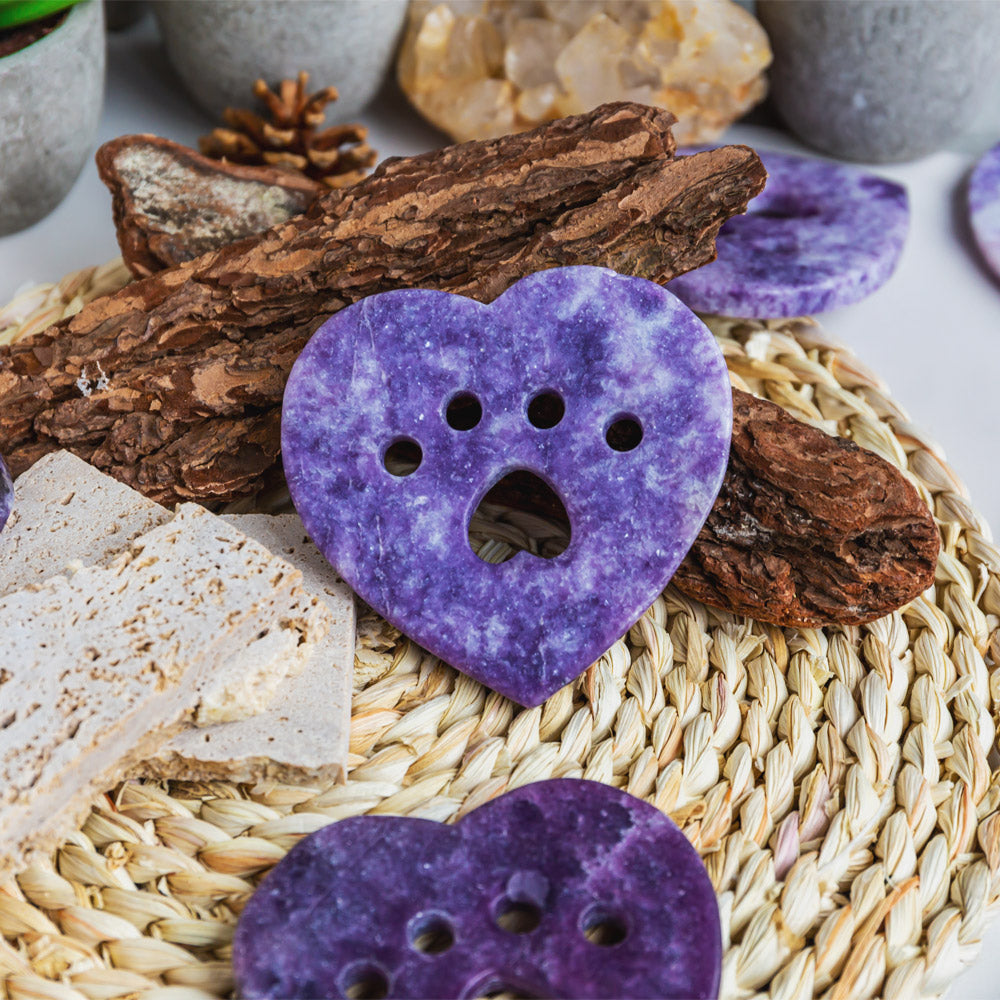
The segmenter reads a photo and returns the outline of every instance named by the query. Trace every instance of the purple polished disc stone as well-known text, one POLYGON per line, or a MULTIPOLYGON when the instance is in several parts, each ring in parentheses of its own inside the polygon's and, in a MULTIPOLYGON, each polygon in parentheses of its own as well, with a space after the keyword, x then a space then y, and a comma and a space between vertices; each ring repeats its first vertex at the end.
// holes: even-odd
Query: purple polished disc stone
POLYGON ((4 527, 11 513, 14 497, 13 483, 7 465, 0 455, 0 531, 4 527))
POLYGON ((899 260, 910 222, 906 190, 896 183, 853 168, 787 154, 757 150, 769 176, 764 190, 750 202, 747 213, 726 220, 717 238, 717 260, 671 280, 668 288, 695 310, 733 316, 770 318, 813 314, 855 302, 874 292, 891 276, 899 260))
POLYGON ((586 669, 630 627, 666 585, 706 519, 725 473, 731 430, 731 391, 722 353, 704 324, 671 294, 653 283, 599 268, 573 267, 545 271, 522 279, 490 305, 436 290, 399 290, 376 295, 336 314, 317 331, 296 362, 286 388, 282 418, 283 463, 292 498, 314 542, 348 583, 386 619, 450 664, 525 706, 537 704, 586 669), (498 566, 481 561, 469 544, 469 519, 488 490, 511 473, 523 470, 538 477, 558 495, 568 515, 572 541, 557 558, 540 558, 523 551, 498 566), (554 426, 533 426, 528 407, 539 393, 565 406, 554 426), (392 475, 383 457, 401 446, 422 457, 412 475, 392 475), (482 416, 469 430, 449 426, 449 405, 457 399, 482 416), (615 450, 605 436, 612 426, 626 432, 618 447, 641 441, 629 450, 615 450))
POLYGON ((700 857, 674 823, 654 807, 622 791, 594 782, 562 778, 521 787, 476 809, 454 826, 405 817, 359 816, 327 826, 298 843, 264 880, 243 911, 235 934, 233 959, 239 995, 246 998, 341 997, 363 985, 364 995, 415 998, 469 998, 502 988, 535 997, 600 998, 715 998, 720 981, 721 935, 716 896, 700 857))
POLYGON ((978 162, 970 178, 968 192, 968 202, 971 227, 976 241, 987 264, 996 276, 1000 278, 1000 143, 990 149, 978 162))

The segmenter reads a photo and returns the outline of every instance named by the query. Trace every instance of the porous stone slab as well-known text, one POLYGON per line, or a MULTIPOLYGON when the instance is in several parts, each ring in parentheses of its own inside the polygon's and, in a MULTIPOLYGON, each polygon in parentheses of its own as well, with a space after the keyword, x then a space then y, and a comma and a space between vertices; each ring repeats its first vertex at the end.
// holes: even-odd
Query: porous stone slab
POLYGON ((384 617, 447 662, 523 705, 535 705, 586 669, 631 626, 665 586, 708 515, 725 471, 732 425, 731 391, 722 353, 706 326, 669 292, 651 282, 591 266, 549 269, 520 280, 490 305, 433 290, 401 290, 376 295, 338 313, 321 327, 296 361, 284 395, 281 450, 290 493, 310 536, 351 587, 384 617), (522 551, 499 566, 483 562, 469 546, 469 521, 486 492, 517 470, 535 476, 554 490, 568 514, 572 538, 564 553, 546 560, 522 551), (532 407, 538 396, 560 401, 565 413, 549 427, 533 424, 532 407), (410 475, 395 474, 393 455, 421 451, 421 461, 410 475), (640 440, 610 442, 617 428, 640 433, 640 440), (462 426, 478 405, 482 414, 473 427, 462 426), (456 427, 449 409, 460 404, 456 427))
POLYGON ((968 190, 968 203, 970 223, 976 242, 987 264, 995 275, 1000 279, 1000 143, 985 153, 975 167, 970 178, 968 190))
POLYGON ((715 998, 720 981, 721 931, 715 892, 698 854, 675 825, 656 808, 617 789, 596 782, 562 779, 529 784, 480 806, 454 826, 405 817, 361 816, 334 823, 300 841, 267 877, 242 912, 234 940, 234 967, 240 997, 263 998, 344 996, 361 982, 378 987, 365 995, 450 998, 482 996, 492 991, 539 997, 606 998, 610 997, 715 998))
POLYGON ((140 536, 108 567, 87 567, 0 598, 0 685, 0 874, 20 866, 32 852, 49 849, 76 828, 98 791, 103 790, 195 714, 209 678, 252 644, 256 636, 292 618, 301 590, 301 573, 199 506, 183 505, 173 519, 140 536))
POLYGON ((305 591, 318 597, 329 613, 329 630, 315 645, 299 676, 286 679, 264 711, 248 719, 182 731, 140 764, 139 773, 157 777, 191 780, 225 779, 244 782, 272 779, 280 781, 331 780, 346 777, 355 639, 354 595, 310 541, 298 515, 226 515, 222 518, 302 571, 305 591))
POLYGON ((668 288, 694 310, 732 316, 771 318, 811 314, 856 302, 878 289, 891 276, 900 260, 909 225, 908 200, 905 187, 858 169, 784 153, 757 150, 769 176, 764 190, 750 202, 747 213, 725 221, 717 238, 717 260, 671 280, 668 288))
MULTIPOLYGON (((0 537, 0 596, 83 566, 107 566, 143 534, 171 520, 173 513, 66 451, 47 455, 17 479, 16 489, 19 500, 8 529, 0 537)), ((192 721, 197 726, 242 719, 265 710, 284 678, 299 673, 329 624, 326 611, 314 595, 300 590, 287 617, 260 631, 225 664, 198 684, 200 700, 192 721)), ((199 522, 210 535, 212 520, 199 522)))

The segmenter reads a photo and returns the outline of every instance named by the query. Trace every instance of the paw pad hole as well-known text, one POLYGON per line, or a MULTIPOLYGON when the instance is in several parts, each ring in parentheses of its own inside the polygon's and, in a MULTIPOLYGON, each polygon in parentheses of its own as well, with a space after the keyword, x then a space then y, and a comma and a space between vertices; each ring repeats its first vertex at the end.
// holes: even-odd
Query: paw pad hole
POLYGON ((411 474, 419 468, 423 458, 421 446, 411 438, 399 438, 392 442, 383 454, 383 466, 392 476, 403 477, 411 474))
POLYGON ((620 452, 627 452, 635 449, 643 439, 643 428, 637 419, 630 415, 622 415, 615 418, 608 427, 605 434, 607 444, 614 450, 620 452))
POLYGON ((571 541, 571 526, 565 506, 557 493, 537 475, 526 470, 518 470, 503 477, 490 488, 470 517, 468 528, 469 545, 480 559, 493 565, 506 562, 522 550, 542 558, 555 558, 565 551, 571 541))
POLYGON ((455 944, 455 936, 451 923, 441 914, 426 914, 419 916, 412 921, 409 930, 409 938, 411 946, 417 951, 424 954, 433 955, 440 954, 450 949, 455 944))
POLYGON ((584 935, 592 944, 602 947, 612 947, 621 943, 626 939, 628 932, 625 922, 620 916, 602 908, 593 908, 585 914, 581 923, 581 928, 584 935))
POLYGON ((384 1000, 389 994, 389 982, 388 977, 384 971, 374 964, 363 962, 348 967, 341 978, 341 987, 343 995, 348 1000, 384 1000))
POLYGON ((529 422, 538 429, 548 429, 557 425, 562 419, 565 413, 565 403, 560 394, 554 391, 549 390, 536 394, 528 404, 527 413, 529 422))
POLYGON ((446 421, 452 429, 463 431, 471 430, 480 423, 483 413, 482 404, 475 394, 468 392, 460 392, 451 399, 447 406, 445 413, 446 421))
POLYGON ((495 912, 495 923, 501 929, 512 934, 525 934, 533 932, 539 926, 542 916, 541 907, 529 901, 521 901, 505 897, 499 903, 495 912))

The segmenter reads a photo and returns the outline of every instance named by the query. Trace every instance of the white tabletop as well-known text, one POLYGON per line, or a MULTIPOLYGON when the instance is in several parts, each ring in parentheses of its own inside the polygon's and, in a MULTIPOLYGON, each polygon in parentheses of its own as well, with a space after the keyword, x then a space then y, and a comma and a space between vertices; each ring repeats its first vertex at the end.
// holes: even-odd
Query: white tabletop
MULTIPOLYGON (((822 314, 820 321, 887 381, 895 397, 942 448, 953 468, 966 481, 972 501, 990 524, 1000 528, 1000 449, 996 441, 1000 412, 1000 281, 992 279, 974 250, 963 211, 965 182, 976 156, 990 141, 990 137, 907 164, 870 168, 908 187, 911 209, 911 230, 898 271, 883 288, 859 304, 822 314)), ((215 124, 193 105, 168 66, 150 17, 126 32, 110 36, 106 102, 98 136, 99 143, 125 133, 152 132, 192 145, 215 124)), ((69 271, 108 260, 118 254, 108 194, 90 161, 65 201, 45 219, 21 234, 0 238, 0 305, 26 284, 55 280, 69 271)), ((391 83, 360 118, 371 126, 370 140, 381 156, 413 154, 442 144, 446 138, 422 122, 391 83)), ((951 997, 997 997, 1000 993, 1000 919, 986 933, 981 959, 952 985, 951 997)), ((742 125, 731 128, 723 140, 793 152, 806 151, 789 135, 759 126, 742 125)))

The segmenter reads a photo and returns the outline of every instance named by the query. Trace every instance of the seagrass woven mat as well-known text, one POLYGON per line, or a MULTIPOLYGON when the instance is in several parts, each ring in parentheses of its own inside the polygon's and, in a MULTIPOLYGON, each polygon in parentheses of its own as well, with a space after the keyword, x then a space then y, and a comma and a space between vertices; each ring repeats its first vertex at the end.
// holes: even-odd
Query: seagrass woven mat
MULTIPOLYGON (((363 608, 359 620, 349 779, 342 785, 125 783, 102 798, 80 831, 51 858, 0 885, 0 994, 13 1000, 142 997, 203 998, 231 993, 230 944, 237 915, 257 882, 304 833, 359 813, 393 813, 450 822, 505 790, 551 777, 586 777, 619 786, 668 812, 702 854, 718 894, 725 950, 721 997, 794 999, 937 996, 977 953, 987 913, 1000 892, 1000 778, 994 746, 1000 687, 1000 552, 938 448, 914 428, 881 381, 810 320, 763 322, 708 318, 737 384, 777 402, 802 419, 849 437, 907 471, 938 518, 943 544, 935 587, 904 610, 861 628, 781 629, 705 608, 669 588, 626 635, 578 680, 535 709, 524 710, 450 669, 363 608)), ((119 262, 23 294, 0 312, 0 341, 33 332, 129 278, 119 262)))

